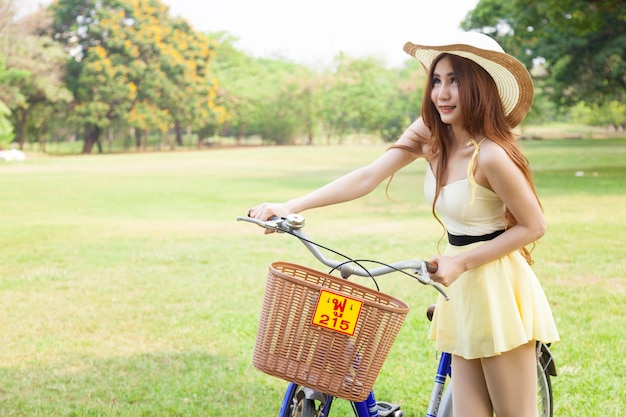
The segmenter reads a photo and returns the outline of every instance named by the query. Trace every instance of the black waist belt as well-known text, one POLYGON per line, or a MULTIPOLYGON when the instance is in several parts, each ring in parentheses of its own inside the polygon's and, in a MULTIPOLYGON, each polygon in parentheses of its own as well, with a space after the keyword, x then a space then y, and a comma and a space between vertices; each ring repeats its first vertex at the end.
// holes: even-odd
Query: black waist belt
POLYGON ((456 246, 463 246, 478 242, 491 240, 498 236, 504 232, 504 230, 499 230, 492 233, 478 236, 458 235, 453 235, 448 232, 448 240, 451 245, 456 246))

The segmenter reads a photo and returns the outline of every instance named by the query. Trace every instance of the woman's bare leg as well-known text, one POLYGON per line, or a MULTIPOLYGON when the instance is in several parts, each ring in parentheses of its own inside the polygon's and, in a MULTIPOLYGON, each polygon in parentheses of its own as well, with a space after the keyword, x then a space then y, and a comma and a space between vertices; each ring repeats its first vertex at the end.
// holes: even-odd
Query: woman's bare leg
POLYGON ((490 398, 480 359, 472 360, 467 360, 457 356, 452 356, 452 379, 453 415, 463 417, 493 417, 493 409, 490 398))
POLYGON ((536 361, 535 343, 532 342, 497 356, 481 359, 486 385, 497 417, 537 417, 537 384, 536 361))

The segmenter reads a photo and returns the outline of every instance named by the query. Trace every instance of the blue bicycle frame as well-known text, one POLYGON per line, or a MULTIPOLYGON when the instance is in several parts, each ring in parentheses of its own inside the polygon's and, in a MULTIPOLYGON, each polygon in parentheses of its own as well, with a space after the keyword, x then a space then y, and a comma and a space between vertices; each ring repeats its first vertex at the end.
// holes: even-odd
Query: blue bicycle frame
POLYGON ((442 396, 444 392, 446 380, 447 378, 451 377, 451 354, 443 352, 441 355, 430 401, 426 416, 429 417, 443 417, 451 415, 451 391, 449 386, 446 392, 448 394, 442 403, 442 396), (440 405, 444 406, 440 409, 440 405))
MULTIPOLYGON (((451 355, 448 353, 442 353, 440 358, 429 405, 426 416, 429 417, 445 417, 451 415, 451 399, 449 389, 442 402, 442 399, 447 379, 451 376, 451 355)), ((365 401, 353 402, 353 406, 357 417, 381 417, 380 410, 373 391, 371 391, 365 401)), ((294 395, 299 386, 294 383, 290 383, 285 394, 278 417, 290 417, 292 413, 291 409, 294 395)), ((334 398, 331 396, 327 396, 326 401, 323 407, 321 417, 327 417, 331 407, 334 398)), ((318 399, 319 393, 313 390, 307 390, 305 395, 311 399, 318 399)))

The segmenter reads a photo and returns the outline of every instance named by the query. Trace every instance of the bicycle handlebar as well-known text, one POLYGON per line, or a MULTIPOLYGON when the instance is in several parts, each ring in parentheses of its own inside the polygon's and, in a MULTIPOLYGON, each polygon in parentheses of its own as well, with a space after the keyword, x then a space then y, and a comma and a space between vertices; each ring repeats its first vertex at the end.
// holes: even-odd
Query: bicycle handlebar
POLYGON ((384 275, 393 272, 411 270, 419 282, 423 284, 432 286, 444 296, 447 301, 449 299, 441 284, 436 282, 431 279, 429 274, 437 271, 437 265, 429 263, 423 260, 405 260, 383 265, 372 269, 365 269, 359 266, 355 265, 355 261, 351 260, 345 261, 339 261, 330 258, 323 254, 315 243, 312 242, 302 229, 305 223, 304 217, 297 214, 291 214, 284 218, 273 217, 270 220, 264 221, 248 217, 237 217, 237 221, 245 221, 279 233, 287 233, 296 236, 304 245, 320 262, 329 267, 339 270, 343 278, 347 278, 352 275, 356 275, 364 277, 372 277, 384 275))

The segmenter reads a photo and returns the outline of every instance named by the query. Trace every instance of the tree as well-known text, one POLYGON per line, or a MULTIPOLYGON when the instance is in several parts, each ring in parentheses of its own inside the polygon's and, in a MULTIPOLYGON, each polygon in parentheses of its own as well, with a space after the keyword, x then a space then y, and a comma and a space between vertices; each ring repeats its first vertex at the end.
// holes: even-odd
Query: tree
POLYGON ((320 88, 322 85, 322 79, 315 73, 305 68, 299 68, 293 75, 288 78, 286 85, 291 86, 294 99, 291 103, 291 110, 297 120, 297 132, 303 134, 306 138, 306 145, 313 145, 315 134, 317 130, 318 120, 317 115, 322 107, 323 99, 320 94, 320 88))
POLYGON ((68 84, 78 100, 74 114, 83 121, 85 132, 84 153, 90 153, 94 144, 102 151, 100 138, 103 131, 117 125, 127 125, 134 129, 139 147, 145 145, 144 140, 151 130, 164 134, 174 127, 177 141, 181 143, 182 126, 201 127, 204 120, 221 111, 215 104, 217 85, 209 70, 209 64, 214 54, 214 46, 207 37, 197 33, 183 20, 170 18, 168 8, 158 0, 59 0, 52 5, 55 16, 54 28, 58 38, 72 58, 68 65, 68 84))
POLYGON ((13 141, 14 135, 14 130, 10 120, 12 114, 11 107, 12 103, 23 103, 25 99, 18 88, 15 85, 29 76, 28 72, 14 69, 6 69, 2 55, 0 53, 0 149, 6 147, 13 141))
POLYGON ((326 79, 322 84, 322 104, 318 114, 326 136, 327 142, 336 137, 341 142, 346 133, 357 128, 356 124, 359 117, 359 108, 362 108, 361 97, 363 82, 360 72, 361 63, 341 52, 336 58, 336 67, 322 76, 326 79))
POLYGON ((62 43, 68 56, 67 84, 77 100, 73 116, 84 128, 83 153, 90 153, 95 144, 102 151, 100 139, 103 130, 109 127, 114 120, 128 113, 136 96, 136 86, 130 78, 131 72, 129 67, 130 55, 136 50, 119 37, 118 31, 110 32, 113 26, 129 27, 134 23, 132 16, 126 17, 132 7, 121 1, 111 0, 104 2, 85 0, 59 0, 51 5, 54 16, 53 28, 56 39, 62 43), (115 43, 109 52, 110 44, 115 43))
POLYGON ((8 117, 11 113, 7 105, 0 99, 0 149, 2 149, 12 142, 14 136, 13 131, 13 127, 9 121, 8 117))
MULTIPOLYGON (((259 86, 266 85, 257 75, 261 70, 256 60, 240 51, 235 46, 237 39, 223 32, 208 34, 209 38, 215 40, 218 46, 213 67, 215 75, 219 81, 218 97, 226 112, 225 123, 221 126, 214 126, 214 131, 221 130, 222 135, 235 137, 239 142, 247 133, 247 129, 250 122, 250 116, 254 110, 261 102, 258 91, 259 86)), ((206 128, 207 133, 212 129, 206 128)))
POLYGON ((544 1, 518 0, 503 2, 496 0, 481 0, 462 24, 465 29, 478 29, 498 39, 507 51, 519 58, 530 68, 534 62, 542 61, 549 74, 546 80, 546 91, 550 92, 553 100, 562 105, 569 106, 581 100, 598 103, 615 100, 624 103, 626 99, 626 4, 623 0, 548 0, 544 1))
POLYGON ((312 144, 317 133, 322 131, 328 141, 338 139, 340 143, 348 133, 376 134, 387 141, 395 141, 410 122, 419 116, 424 82, 426 74, 416 60, 407 60, 407 66, 403 70, 387 69, 374 58, 357 59, 341 54, 336 57, 334 66, 316 71, 281 59, 253 58, 236 49, 235 44, 237 40, 224 33, 215 33, 209 35, 219 43, 213 69, 220 83, 219 100, 228 111, 228 120, 221 130, 222 135, 237 137, 239 141, 248 136, 259 135, 266 141, 279 144, 292 144, 297 137, 305 137, 304 143, 312 144))
POLYGON ((261 90, 261 104, 256 108, 257 124, 256 131, 262 138, 281 145, 294 143, 297 136, 312 128, 311 114, 307 112, 306 106, 311 104, 311 98, 309 89, 310 72, 306 69, 291 62, 274 59, 260 59, 263 77, 268 83, 261 90))
POLYGON ((253 58, 236 49, 235 44, 237 40, 225 33, 215 33, 208 35, 219 43, 213 67, 215 75, 219 82, 218 99, 227 111, 223 118, 225 122, 221 129, 221 133, 235 137, 240 141, 247 137, 257 135, 270 142, 280 144, 291 144, 297 134, 312 130, 311 114, 306 112, 311 104, 311 72, 305 68, 291 62, 275 58, 253 58))
POLYGON ((603 126, 617 128, 626 124, 626 104, 613 101, 599 105, 595 103, 588 104, 581 101, 570 109, 570 114, 573 119, 586 124, 594 126, 603 126))
POLYGON ((424 88, 427 74, 417 60, 412 59, 405 62, 405 67, 400 70, 386 70, 389 85, 380 92, 379 99, 383 102, 384 110, 371 115, 372 130, 378 133, 385 142, 392 142, 398 139, 410 123, 420 116, 424 88))
MULTIPOLYGON (((16 128, 16 138, 21 150, 25 141, 25 129, 30 117, 37 114, 36 109, 59 102, 70 102, 72 98, 71 93, 63 86, 63 76, 65 60, 62 48, 44 32, 51 22, 50 16, 42 9, 37 12, 18 21, 12 21, 4 25, 2 35, 0 39, 0 51, 4 54, 7 69, 21 75, 12 77, 5 98, 12 112, 16 128)), ((34 132, 39 136, 42 132, 34 132)))
POLYGON ((377 134, 385 141, 396 140, 409 123, 419 115, 421 104, 424 72, 416 60, 407 61, 407 66, 403 70, 388 69, 374 58, 353 58, 340 54, 337 58, 337 67, 325 75, 327 81, 322 85, 320 119, 323 125, 328 139, 335 137, 341 138, 348 132, 377 134))

